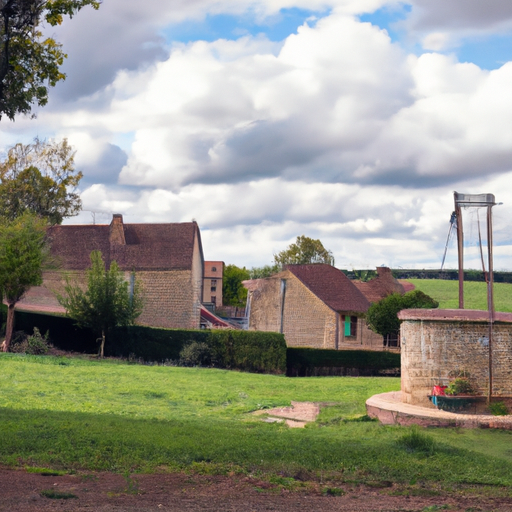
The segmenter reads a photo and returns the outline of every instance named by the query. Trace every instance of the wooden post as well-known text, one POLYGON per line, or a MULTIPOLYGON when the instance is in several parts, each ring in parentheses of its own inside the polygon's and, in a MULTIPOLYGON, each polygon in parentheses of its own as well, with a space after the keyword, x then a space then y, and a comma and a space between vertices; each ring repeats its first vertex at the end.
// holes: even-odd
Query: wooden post
POLYGON ((458 269, 459 291, 459 309, 464 309, 464 277, 463 262, 464 258, 463 253, 463 245, 464 241, 463 226, 462 214, 460 206, 457 201, 458 197, 457 192, 454 192, 455 204, 455 208, 457 227, 458 258, 458 269))
POLYGON ((487 233, 488 255, 488 265, 489 273, 487 282, 489 319, 488 328, 489 371, 489 379, 488 402, 489 404, 491 402, 493 390, 493 359, 492 355, 493 341, 494 304, 493 293, 493 245, 492 222, 492 205, 487 206, 487 233))

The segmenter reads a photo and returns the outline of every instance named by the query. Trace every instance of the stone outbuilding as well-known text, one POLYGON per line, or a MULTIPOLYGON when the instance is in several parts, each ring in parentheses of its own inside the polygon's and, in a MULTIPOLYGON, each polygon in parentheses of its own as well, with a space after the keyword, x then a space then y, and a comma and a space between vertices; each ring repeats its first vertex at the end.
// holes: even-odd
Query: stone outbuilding
MULTIPOLYGON (((489 385, 489 313, 485 311, 469 310, 410 309, 400 311, 402 348, 401 353, 401 401, 409 404, 433 408, 428 399, 434 385, 447 385, 453 377, 461 373, 468 375, 476 391, 483 396, 487 396, 489 385)), ((492 330, 492 373, 492 396, 507 401, 512 407, 512 314, 495 312, 492 330)))
POLYGON ((248 289, 248 303, 249 329, 279 332, 284 334, 288 346, 329 349, 360 349, 383 350, 382 336, 377 335, 367 327, 364 315, 370 305, 369 301, 353 282, 349 280, 343 272, 328 264, 310 264, 308 265, 287 265, 283 271, 268 278, 243 282, 248 289))

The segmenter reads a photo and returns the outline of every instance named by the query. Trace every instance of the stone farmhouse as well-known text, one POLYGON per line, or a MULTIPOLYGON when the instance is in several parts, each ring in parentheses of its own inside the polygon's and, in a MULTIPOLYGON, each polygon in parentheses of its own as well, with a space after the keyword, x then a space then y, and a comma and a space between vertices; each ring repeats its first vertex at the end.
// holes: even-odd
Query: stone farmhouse
POLYGON ((371 303, 395 291, 404 293, 398 282, 393 278, 389 269, 379 267, 377 278, 365 283, 356 283, 348 279, 343 272, 328 264, 310 264, 308 265, 287 265, 282 272, 271 277, 243 282, 248 289, 248 303, 249 329, 280 332, 284 334, 288 346, 342 350, 351 349, 384 350, 383 338, 368 328, 364 316, 371 303))
MULTIPOLYGON (((115 260, 128 280, 133 280, 133 275, 140 281, 144 302, 143 312, 136 323, 155 327, 176 328, 200 328, 202 308, 204 259, 199 228, 196 223, 125 224, 121 215, 115 214, 110 225, 59 225, 48 228, 48 235, 51 245, 51 254, 56 263, 56 270, 44 271, 42 286, 32 288, 19 305, 19 309, 64 312, 55 295, 64 293, 65 277, 85 283, 85 270, 90 267, 90 252, 100 250, 107 265, 115 260)), ((208 325, 215 325, 215 317, 208 315, 208 325)))

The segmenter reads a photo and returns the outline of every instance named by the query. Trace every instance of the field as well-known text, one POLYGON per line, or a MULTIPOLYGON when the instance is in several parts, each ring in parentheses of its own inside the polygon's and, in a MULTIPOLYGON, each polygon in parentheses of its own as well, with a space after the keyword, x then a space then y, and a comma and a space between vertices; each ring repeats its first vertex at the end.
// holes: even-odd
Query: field
POLYGON ((1 354, 0 359, 0 464, 15 467, 51 468, 67 472, 84 471, 109 471, 118 473, 191 471, 197 473, 254 475, 280 486, 293 487, 306 481, 340 485, 347 482, 379 486, 394 482, 408 489, 464 489, 468 492, 484 492, 488 495, 511 496, 512 474, 512 432, 497 431, 429 430, 383 426, 365 417, 365 399, 376 393, 399 389, 399 378, 292 378, 209 369, 135 365, 121 362, 1 354), (289 405, 291 400, 322 402, 323 408, 318 420, 303 429, 290 429, 282 424, 264 423, 250 412, 271 407, 289 405))
MULTIPOLYGON (((407 279, 416 286, 415 287, 439 301, 439 307, 445 309, 458 309, 458 281, 454 281, 431 279, 407 279)), ((487 310, 487 284, 483 282, 468 281, 464 283, 464 291, 465 309, 474 309, 487 310)), ((512 284, 504 283, 494 283, 494 296, 495 310, 503 312, 512 312, 512 284)))

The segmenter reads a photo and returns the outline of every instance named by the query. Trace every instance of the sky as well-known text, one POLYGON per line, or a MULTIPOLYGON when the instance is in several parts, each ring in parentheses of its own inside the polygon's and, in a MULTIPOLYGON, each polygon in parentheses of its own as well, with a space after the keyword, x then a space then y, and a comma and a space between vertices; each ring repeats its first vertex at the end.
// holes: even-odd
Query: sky
MULTIPOLYGON (((63 67, 68 79, 51 89, 48 106, 34 109, 37 118, 0 119, 0 158, 15 142, 30 143, 34 138, 67 139, 74 146, 76 167, 85 174, 79 186, 84 211, 65 223, 109 223, 113 213, 122 213, 126 223, 198 221, 205 258, 249 267, 266 265, 301 234, 319 240, 333 253, 337 268, 361 269, 384 265, 394 268, 439 268, 447 242, 454 191, 470 194, 492 193, 500 204, 493 208, 494 270, 512 270, 512 2, 506 0, 281 0, 104 0, 98 12, 88 7, 58 27, 44 27, 44 33, 61 42, 68 57, 63 67)), ((485 208, 464 210, 466 268, 481 269, 478 245, 479 230, 486 250, 485 208)), ((457 249, 453 236, 449 242, 445 267, 457 268, 457 249)))

